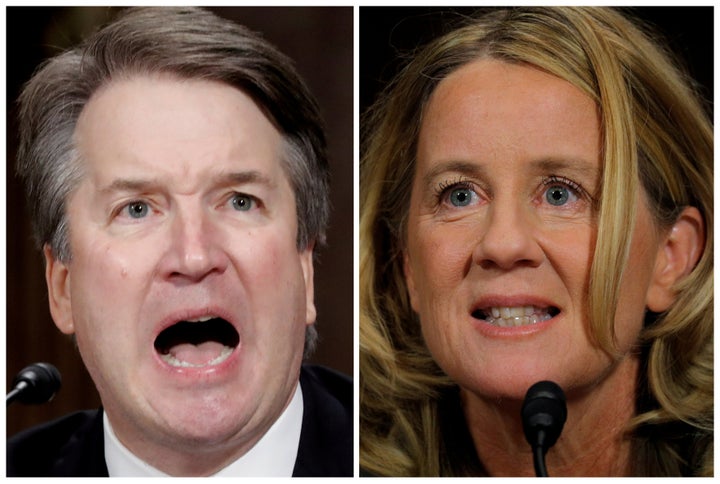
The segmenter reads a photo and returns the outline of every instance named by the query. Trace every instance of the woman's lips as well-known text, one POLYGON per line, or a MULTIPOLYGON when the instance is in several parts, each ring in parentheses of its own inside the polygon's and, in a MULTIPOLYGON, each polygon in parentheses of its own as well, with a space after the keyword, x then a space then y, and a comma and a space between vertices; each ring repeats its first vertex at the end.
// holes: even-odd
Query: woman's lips
POLYGON ((559 309, 555 307, 551 306, 519 305, 521 306, 492 306, 476 309, 472 313, 472 317, 493 326, 504 328, 516 327, 534 325, 551 319, 559 313, 559 309))

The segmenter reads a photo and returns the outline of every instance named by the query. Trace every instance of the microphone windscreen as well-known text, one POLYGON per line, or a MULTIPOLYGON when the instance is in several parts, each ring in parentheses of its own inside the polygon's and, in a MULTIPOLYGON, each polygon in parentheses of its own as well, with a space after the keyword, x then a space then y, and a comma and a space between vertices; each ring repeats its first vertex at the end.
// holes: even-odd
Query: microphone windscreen
POLYGON ((17 398, 21 402, 27 404, 39 404, 44 403, 52 399, 61 386, 61 377, 59 372, 56 367, 48 363, 40 362, 28 366, 19 372, 16 376, 13 382, 13 387, 16 388, 22 384, 23 388, 17 398))
POLYGON ((525 436, 531 446, 540 445, 547 449, 553 446, 558 438, 565 423, 567 414, 565 396, 563 391, 556 383, 549 381, 540 381, 529 388, 524 399, 522 409, 522 420, 525 436), (543 442, 537 442, 538 438, 542 438, 543 442), (542 433, 538 432, 543 429, 542 433))

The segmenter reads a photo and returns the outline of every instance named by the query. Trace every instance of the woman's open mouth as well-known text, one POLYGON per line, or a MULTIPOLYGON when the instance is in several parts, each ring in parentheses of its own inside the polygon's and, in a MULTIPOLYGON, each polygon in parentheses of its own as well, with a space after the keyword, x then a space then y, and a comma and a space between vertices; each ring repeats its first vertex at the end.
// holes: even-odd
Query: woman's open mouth
POLYGON ((514 307, 492 307, 477 309, 472 312, 472 317, 476 319, 481 320, 491 325, 499 327, 515 327, 531 325, 551 319, 561 312, 555 307, 519 306, 514 307))
POLYGON ((155 340, 154 346, 163 361, 174 367, 185 368, 199 368, 217 365, 225 361, 239 344, 239 334, 232 324, 221 318, 208 316, 196 320, 186 321, 180 321, 162 331, 155 340))

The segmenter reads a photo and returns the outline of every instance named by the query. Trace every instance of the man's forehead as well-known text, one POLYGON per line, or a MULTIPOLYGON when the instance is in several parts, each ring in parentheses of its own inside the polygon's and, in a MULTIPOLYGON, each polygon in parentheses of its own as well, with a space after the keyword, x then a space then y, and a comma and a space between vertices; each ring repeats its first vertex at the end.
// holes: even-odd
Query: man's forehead
POLYGON ((114 83, 98 93, 84 109, 75 131, 75 142, 85 168, 94 176, 103 178, 104 186, 116 179, 131 180, 170 179, 173 175, 181 179, 190 179, 199 177, 251 182, 271 181, 279 176, 281 160, 286 154, 284 139, 255 102, 241 91, 221 83, 200 81, 186 81, 170 78, 141 77, 114 83))
MULTIPOLYGON (((209 134, 223 134, 223 130, 240 130, 253 135, 262 134, 276 142, 282 136, 267 113, 267 109, 244 91, 223 82, 200 79, 184 79, 168 74, 139 74, 112 81, 101 87, 92 95, 80 114, 75 131, 76 139, 112 130, 112 137, 117 138, 119 134, 127 132, 139 137, 156 138, 160 134, 177 133, 189 141, 209 134), (143 128, 153 128, 147 132, 143 128)), ((232 131, 233 137, 239 137, 239 132, 232 131)), ((261 140, 254 138, 254 144, 261 140)))

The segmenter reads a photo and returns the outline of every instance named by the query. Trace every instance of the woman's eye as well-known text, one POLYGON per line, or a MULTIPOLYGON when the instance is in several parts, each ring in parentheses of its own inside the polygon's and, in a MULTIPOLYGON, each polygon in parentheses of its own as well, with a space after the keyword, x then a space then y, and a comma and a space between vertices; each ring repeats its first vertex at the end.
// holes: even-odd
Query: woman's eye
POLYGON ((242 194, 235 194, 231 200, 232 205, 235 210, 242 211, 248 211, 253 207, 254 203, 252 197, 242 194))
POLYGON ((544 189, 542 196, 549 205, 556 207, 562 207, 566 205, 574 205, 581 200, 589 200, 587 193, 582 186, 567 178, 558 176, 551 176, 543 181, 544 189))
POLYGON ((454 181, 447 183, 443 183, 437 188, 436 195, 438 203, 447 206, 461 208, 476 204, 478 195, 474 188, 469 182, 461 181, 454 181))
POLYGON ((467 188, 456 188, 450 191, 449 197, 449 201, 453 206, 462 207, 469 205, 471 203, 473 195, 473 191, 467 188))
POLYGON ((568 188, 563 186, 552 186, 547 189, 545 193, 545 197, 548 203, 555 206, 561 206, 567 203, 570 199, 572 194, 568 188))
POLYGON ((136 201, 130 203, 126 205, 125 210, 127 214, 130 218, 138 219, 146 217, 149 213, 150 209, 148 204, 146 202, 136 201))

